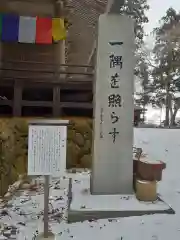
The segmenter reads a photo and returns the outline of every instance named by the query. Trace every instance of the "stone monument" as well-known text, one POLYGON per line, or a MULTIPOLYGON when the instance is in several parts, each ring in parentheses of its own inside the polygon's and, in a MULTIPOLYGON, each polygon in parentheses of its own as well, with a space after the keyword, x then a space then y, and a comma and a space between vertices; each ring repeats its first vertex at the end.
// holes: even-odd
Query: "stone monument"
POLYGON ((91 184, 89 174, 81 176, 80 182, 74 181, 70 181, 68 195, 69 202, 68 217, 68 222, 77 222, 96 219, 136 216, 159 213, 174 214, 174 212, 169 205, 165 204, 160 198, 156 203, 152 202, 146 203, 138 201, 133 193, 133 118, 134 106, 133 102, 134 50, 134 29, 132 20, 126 16, 116 15, 109 13, 100 16, 98 37, 97 60, 96 78, 94 99, 95 101, 94 124, 94 155, 91 178, 91 184))
POLYGON ((102 14, 99 19, 98 41, 96 73, 96 79, 94 93, 95 108, 94 115, 94 140, 93 161, 91 181, 91 194, 132 194, 133 190, 133 160, 132 156, 133 136, 133 122, 134 104, 133 100, 134 86, 134 51, 135 47, 134 40, 134 27, 133 20, 127 16, 109 13, 111 14, 102 14))

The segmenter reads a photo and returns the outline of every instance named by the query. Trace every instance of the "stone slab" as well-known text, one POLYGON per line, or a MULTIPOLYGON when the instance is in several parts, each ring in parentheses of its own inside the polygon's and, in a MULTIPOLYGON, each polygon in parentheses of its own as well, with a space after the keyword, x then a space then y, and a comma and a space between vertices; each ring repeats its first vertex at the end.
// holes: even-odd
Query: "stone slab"
POLYGON ((98 32, 98 40, 96 72, 96 80, 94 83, 94 134, 92 170, 91 187, 91 193, 95 195, 106 194, 132 194, 133 192, 132 184, 133 178, 132 172, 133 172, 132 148, 133 144, 133 130, 134 102, 133 98, 134 86, 134 51, 135 47, 134 42, 134 25, 132 19, 127 16, 123 16, 118 14, 104 14, 99 17, 98 32))
POLYGON ((46 240, 44 239, 49 240, 55 240, 55 235, 51 232, 50 231, 48 238, 45 238, 43 233, 41 233, 35 238, 38 240, 46 240))
POLYGON ((90 181, 89 177, 85 177, 80 181, 73 181, 71 185, 69 185, 69 195, 70 201, 68 213, 68 222, 78 222, 82 221, 95 219, 114 218, 122 217, 139 216, 153 214, 173 214, 175 213, 173 209, 159 197, 158 197, 157 201, 153 202, 141 202, 136 199, 135 195, 91 195, 89 187, 90 181))

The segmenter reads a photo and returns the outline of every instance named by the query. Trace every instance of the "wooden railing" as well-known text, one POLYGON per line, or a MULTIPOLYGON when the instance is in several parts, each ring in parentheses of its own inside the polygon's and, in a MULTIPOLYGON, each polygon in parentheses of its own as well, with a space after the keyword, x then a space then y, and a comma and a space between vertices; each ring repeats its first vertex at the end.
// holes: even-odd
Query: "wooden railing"
POLYGON ((92 66, 80 65, 68 65, 64 64, 60 65, 50 64, 46 64, 38 62, 14 61, 2 61, 0 68, 0 109, 6 106, 12 109, 12 116, 22 116, 23 109, 28 107, 49 108, 52 110, 52 117, 59 117, 62 113, 62 109, 92 109, 92 89, 94 69, 92 66), (50 95, 52 95, 52 99, 47 101, 40 98, 41 99, 30 100, 23 97, 23 93, 25 89, 31 91, 32 91, 32 95, 34 94, 33 89, 39 89, 41 93, 44 89, 48 89, 50 95), (8 98, 1 93, 5 89, 11 89, 13 97, 8 98), (68 94, 71 94, 71 101, 67 101, 68 97, 68 94), (73 91, 75 92, 73 97, 73 91))
POLYGON ((45 82, 49 81, 56 82, 60 82, 71 79, 72 80, 74 79, 80 81, 91 81, 94 73, 94 69, 93 66, 83 65, 71 65, 63 64, 59 65, 50 63, 35 62, 25 61, 2 61, 0 65, 1 75, 1 77, 7 79, 11 79, 15 77, 21 80, 25 80, 45 82))

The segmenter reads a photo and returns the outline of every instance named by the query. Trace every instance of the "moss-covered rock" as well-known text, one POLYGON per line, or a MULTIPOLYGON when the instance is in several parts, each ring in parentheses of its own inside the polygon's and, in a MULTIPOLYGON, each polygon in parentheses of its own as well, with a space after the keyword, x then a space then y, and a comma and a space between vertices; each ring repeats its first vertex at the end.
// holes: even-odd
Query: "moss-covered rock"
POLYGON ((86 168, 91 168, 92 164, 92 155, 84 155, 81 159, 81 165, 80 163, 81 167, 86 168))

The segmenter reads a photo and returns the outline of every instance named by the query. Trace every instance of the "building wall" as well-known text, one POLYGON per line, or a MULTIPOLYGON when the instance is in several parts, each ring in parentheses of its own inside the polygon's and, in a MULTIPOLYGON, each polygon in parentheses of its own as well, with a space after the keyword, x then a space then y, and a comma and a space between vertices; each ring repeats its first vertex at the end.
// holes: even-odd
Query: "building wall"
POLYGON ((39 0, 8 0, 10 1, 3 0, 1 4, 1 8, 2 8, 4 12, 9 12, 19 14, 21 15, 34 16, 40 15, 45 16, 53 16, 54 14, 54 6, 51 0, 43 0, 45 1, 39 0))

